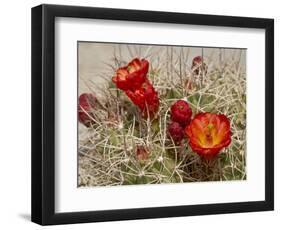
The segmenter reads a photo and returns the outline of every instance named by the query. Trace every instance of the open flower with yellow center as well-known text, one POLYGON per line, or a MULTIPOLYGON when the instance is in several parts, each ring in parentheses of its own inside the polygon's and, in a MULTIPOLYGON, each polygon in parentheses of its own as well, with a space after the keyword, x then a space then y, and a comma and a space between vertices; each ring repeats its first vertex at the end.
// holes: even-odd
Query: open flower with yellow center
POLYGON ((207 113, 198 113, 193 119, 190 124, 186 127, 185 131, 189 139, 189 143, 193 151, 196 152, 205 159, 211 159, 215 157, 222 149, 228 146, 231 142, 231 138, 230 123, 228 119, 225 115, 221 114, 214 114, 205 112, 207 113))

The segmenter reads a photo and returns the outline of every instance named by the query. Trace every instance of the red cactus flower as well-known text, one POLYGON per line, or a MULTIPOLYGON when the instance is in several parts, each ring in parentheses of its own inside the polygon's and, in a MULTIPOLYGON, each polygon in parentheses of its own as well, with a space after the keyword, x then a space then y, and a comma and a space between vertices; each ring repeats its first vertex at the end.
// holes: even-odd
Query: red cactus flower
POLYGON ((180 124, 176 122, 171 122, 173 123, 170 123, 168 127, 168 131, 171 137, 176 144, 180 143, 184 137, 184 129, 180 124))
POLYGON ((146 147, 142 146, 137 146, 136 155, 138 160, 140 161, 147 160, 149 157, 149 152, 146 147))
POLYGON ((142 116, 146 118, 148 117, 153 118, 156 114, 158 112, 159 106, 159 99, 158 94, 157 92, 147 78, 146 80, 138 89, 134 90, 135 91, 129 90, 125 91, 127 95, 132 101, 136 106, 138 106, 142 113, 142 116))
POLYGON ((199 113, 194 117, 189 126, 184 130, 189 138, 189 143, 192 149, 205 159, 211 159, 215 157, 223 148, 228 146, 231 142, 231 138, 230 123, 228 119, 225 115, 221 114, 203 113, 199 113))
POLYGON ((135 58, 126 66, 120 68, 116 71, 116 75, 112 78, 112 81, 116 84, 117 88, 121 89, 122 90, 135 90, 141 86, 145 81, 149 66, 149 62, 147 60, 143 59, 141 60, 137 58, 135 58))
POLYGON ((183 100, 178 100, 178 101, 174 103, 171 107, 171 120, 177 122, 183 127, 184 127, 190 123, 192 114, 192 111, 187 102, 183 100))
POLYGON ((192 65, 191 70, 192 68, 193 73, 196 75, 202 74, 206 75, 207 73, 207 67, 206 63, 203 62, 203 58, 200 56, 195 56, 197 57, 193 58, 192 65))
POLYGON ((96 107, 97 101, 96 97, 93 94, 89 93, 84 93, 79 96, 78 116, 80 122, 86 126, 89 127, 93 120, 91 117, 93 117, 93 109, 96 107))

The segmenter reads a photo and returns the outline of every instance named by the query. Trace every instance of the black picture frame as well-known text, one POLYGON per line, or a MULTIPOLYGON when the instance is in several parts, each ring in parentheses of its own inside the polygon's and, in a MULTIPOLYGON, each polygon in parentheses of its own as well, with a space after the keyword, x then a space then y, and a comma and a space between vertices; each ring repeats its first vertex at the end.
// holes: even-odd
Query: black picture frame
POLYGON ((193 14, 116 9, 54 5, 40 5, 32 8, 32 210, 32 221, 42 225, 65 224, 91 222, 154 218, 216 214, 274 210, 274 204, 274 20, 270 19, 193 14), (265 201, 195 205, 114 210, 61 213, 55 213, 55 61, 55 39, 55 17, 63 17, 97 19, 119 20, 145 22, 183 24, 253 28, 265 29, 265 90, 266 94, 265 103, 265 144, 265 201))

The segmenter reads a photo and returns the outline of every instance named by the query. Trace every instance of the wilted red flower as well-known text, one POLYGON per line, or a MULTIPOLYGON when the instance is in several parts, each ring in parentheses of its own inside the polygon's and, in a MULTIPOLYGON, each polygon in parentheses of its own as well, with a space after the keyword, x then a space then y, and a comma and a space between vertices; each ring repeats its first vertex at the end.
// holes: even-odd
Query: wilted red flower
POLYGON ((171 122, 173 123, 170 123, 168 127, 168 131, 171 137, 176 144, 180 143, 182 140, 184 136, 184 129, 180 124, 176 122, 171 122))
POLYGON ((78 115, 79 121, 88 127, 93 121, 94 120, 90 117, 93 117, 93 109, 96 107, 97 101, 96 97, 93 94, 89 93, 84 93, 79 96, 78 115))
POLYGON ((147 160, 149 156, 149 152, 146 147, 142 146, 138 145, 140 146, 137 146, 136 155, 138 160, 143 161, 143 160, 147 160))
POLYGON ((199 113, 194 117, 189 126, 184 130, 189 138, 189 143, 192 149, 200 155, 205 159, 211 159, 217 155, 223 148, 228 146, 231 142, 231 138, 230 123, 228 119, 225 115, 221 114, 203 113, 199 113))
POLYGON ((183 127, 184 127, 190 123, 192 114, 192 111, 187 102, 183 100, 177 100, 171 107, 171 120, 177 122, 183 127))
POLYGON ((202 74, 206 75, 207 73, 207 67, 206 63, 203 62, 203 58, 201 56, 197 56, 193 58, 192 65, 191 70, 192 68, 193 73, 197 75, 202 74))
POLYGON ((120 68, 116 71, 116 75, 112 78, 112 81, 116 84, 117 88, 121 89, 122 90, 135 90, 141 86, 145 81, 146 79, 146 75, 148 71, 149 65, 148 61, 144 59, 141 59, 135 58, 126 66, 120 68))
POLYGON ((148 117, 153 118, 158 111, 159 107, 159 99, 158 94, 157 92, 147 78, 146 80, 138 89, 134 90, 135 91, 129 90, 125 91, 127 95, 132 101, 134 104, 138 106, 142 113, 142 116, 146 118, 148 117))

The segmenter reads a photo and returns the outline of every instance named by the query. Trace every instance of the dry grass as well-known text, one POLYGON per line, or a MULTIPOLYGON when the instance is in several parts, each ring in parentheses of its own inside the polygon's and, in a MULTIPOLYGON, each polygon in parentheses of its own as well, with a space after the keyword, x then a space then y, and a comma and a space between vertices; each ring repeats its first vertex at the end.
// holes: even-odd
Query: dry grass
POLYGON ((79 136, 79 179, 78 186, 98 186, 140 184, 172 183, 183 182, 239 180, 246 179, 246 86, 245 63, 241 62, 241 56, 245 54, 243 50, 237 50, 227 57, 222 57, 222 51, 217 55, 204 56, 202 48, 202 54, 208 66, 208 73, 200 78, 193 77, 189 64, 193 57, 189 56, 189 48, 173 47, 161 47, 161 52, 149 47, 118 45, 110 63, 105 63, 105 70, 101 75, 106 79, 104 84, 95 85, 94 80, 86 82, 90 90, 97 94, 100 103, 93 118, 95 122, 93 126, 84 130, 79 136), (166 131, 170 116, 169 109, 172 103, 181 98, 186 99, 191 106, 194 114, 198 112, 205 112, 223 113, 230 119, 231 123, 232 140, 231 145, 220 153, 217 159, 207 162, 202 160, 197 154, 192 151, 185 140, 182 146, 176 146, 170 139, 166 131), (149 77, 160 96, 159 118, 152 120, 140 118, 138 109, 131 103, 123 92, 118 90, 110 81, 116 69, 131 60, 122 57, 122 49, 127 49, 131 57, 145 57, 150 63, 149 77), (140 161, 136 156, 136 146, 144 146, 149 152, 149 159, 140 161), (196 80, 196 87, 191 90, 187 89, 186 81, 190 79, 196 80))

